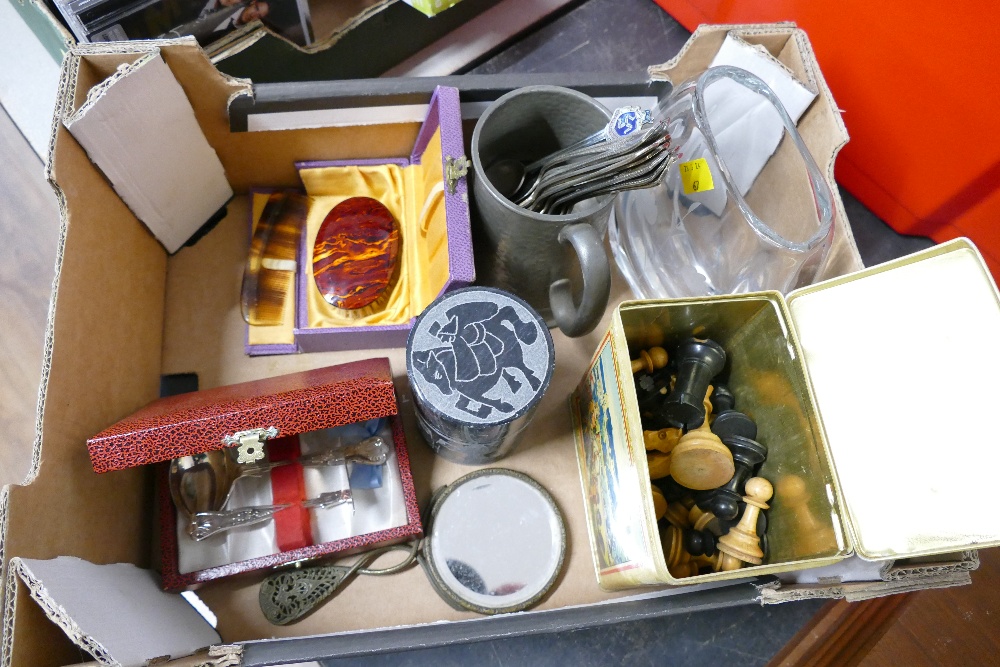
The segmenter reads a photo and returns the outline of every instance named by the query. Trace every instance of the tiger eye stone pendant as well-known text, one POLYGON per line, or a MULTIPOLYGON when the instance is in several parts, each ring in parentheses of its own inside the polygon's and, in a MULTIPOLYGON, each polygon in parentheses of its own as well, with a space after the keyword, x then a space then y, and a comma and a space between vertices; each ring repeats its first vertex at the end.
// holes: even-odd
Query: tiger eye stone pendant
POLYGON ((400 231, 399 224, 385 205, 371 197, 352 197, 341 202, 329 212, 321 225, 314 243, 312 269, 315 282, 323 298, 331 305, 352 317, 362 317, 377 311, 385 305, 399 275, 400 231))

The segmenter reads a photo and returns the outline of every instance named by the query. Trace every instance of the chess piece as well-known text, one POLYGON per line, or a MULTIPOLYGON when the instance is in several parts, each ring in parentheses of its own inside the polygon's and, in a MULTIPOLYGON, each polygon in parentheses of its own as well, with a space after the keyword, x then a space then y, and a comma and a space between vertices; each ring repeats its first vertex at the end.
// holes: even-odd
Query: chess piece
POLYGON ((703 510, 707 511, 711 511, 711 504, 715 493, 715 489, 710 489, 706 490, 701 490, 692 492, 692 497, 696 505, 703 510))
POLYGON ((727 436, 738 435, 745 438, 756 439, 757 435, 757 425, 750 417, 743 413, 735 410, 730 409, 722 412, 717 412, 712 422, 711 429, 718 437, 724 441, 727 436))
POLYGON ((693 559, 689 559, 684 562, 668 569, 668 570, 674 578, 685 578, 700 575, 700 570, 699 563, 693 559))
POLYGON ((668 524, 663 527, 661 523, 660 535, 661 545, 666 563, 669 568, 681 562, 684 558, 683 543, 681 529, 673 524, 668 524))
POLYGON ((683 433, 681 429, 673 428, 666 428, 658 430, 643 430, 643 436, 645 449, 650 450, 656 450, 665 454, 669 454, 676 445, 683 433))
POLYGON ((677 362, 677 378, 674 386, 660 410, 660 414, 663 419, 674 426, 689 430, 701 426, 708 416, 703 405, 703 399, 713 378, 724 369, 726 361, 726 351, 717 343, 709 339, 690 338, 680 345, 675 354, 677 362))
POLYGON ((657 522, 663 517, 667 510, 668 506, 668 502, 660 490, 655 486, 651 486, 651 491, 654 508, 654 512, 657 522))
POLYGON ((683 534, 681 528, 669 523, 660 533, 662 549, 668 570, 673 577, 681 578, 698 574, 698 565, 691 562, 691 556, 683 549, 683 534))
POLYGON ((758 565, 763 562, 763 552, 760 548, 760 540, 756 533, 756 526, 760 510, 768 508, 767 500, 771 499, 773 492, 773 487, 766 479, 759 477, 748 479, 745 486, 747 495, 743 498, 747 506, 740 522, 718 540, 717 546, 720 551, 747 563, 758 565))
POLYGON ((729 482, 735 472, 733 454, 710 429, 708 419, 711 409, 707 395, 703 401, 704 421, 699 428, 689 431, 682 437, 671 452, 670 475, 683 486, 696 490, 704 490, 713 489, 729 482))
POLYGON ((651 481, 669 476, 671 469, 671 461, 672 455, 663 453, 655 450, 651 450, 646 453, 648 470, 651 481))
POLYGON ((743 567, 744 562, 737 558, 727 553, 723 552, 720 548, 712 562, 712 567, 715 572, 736 570, 743 567))
POLYGON ((685 550, 692 556, 714 556, 716 549, 716 539, 710 532, 690 528, 682 530, 683 542, 685 550))
POLYGON ((735 405, 735 398, 726 385, 719 383, 715 383, 715 389, 711 397, 712 411, 717 415, 723 412, 734 409, 735 405))
POLYGON ((679 502, 675 501, 668 504, 665 512, 663 516, 670 524, 682 529, 691 527, 688 510, 679 502))
POLYGON ((779 478, 776 484, 776 494, 783 507, 787 507, 791 516, 792 531, 796 538, 796 546, 803 554, 814 555, 834 550, 838 546, 832 524, 819 521, 809 506, 810 499, 805 480, 795 474, 788 474, 779 478))
POLYGON ((672 502, 681 500, 690 494, 690 490, 680 485, 672 478, 668 476, 657 480, 656 483, 668 501, 672 502))
POLYGON ((728 526, 724 527, 720 521, 712 512, 704 510, 696 505, 689 509, 688 520, 693 528, 700 531, 706 530, 718 538, 728 530, 728 526))
POLYGON ((635 376, 635 383, 637 403, 644 428, 655 430, 669 425, 660 418, 659 411, 669 392, 671 383, 671 375, 669 369, 665 368, 657 371, 652 374, 641 373, 635 376))
POLYGON ((721 440, 731 453, 734 463, 734 473, 729 481, 715 491, 709 506, 712 512, 721 519, 732 520, 738 515, 738 504, 743 497, 742 493, 745 480, 752 477, 757 466, 764 462, 767 455, 767 448, 754 440, 740 435, 728 435, 721 440))
POLYGON ((631 368, 634 375, 644 370, 647 373, 651 373, 655 370, 663 368, 667 365, 669 358, 665 349, 661 347, 653 347, 646 350, 641 350, 639 358, 631 361, 631 368))

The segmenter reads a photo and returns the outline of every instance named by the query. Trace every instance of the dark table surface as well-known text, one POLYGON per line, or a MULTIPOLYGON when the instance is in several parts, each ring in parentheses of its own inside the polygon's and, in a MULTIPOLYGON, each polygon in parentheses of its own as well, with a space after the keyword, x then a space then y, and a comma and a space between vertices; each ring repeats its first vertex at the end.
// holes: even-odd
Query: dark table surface
MULTIPOLYGON (((354 665, 419 666, 482 665, 576 665, 580 667, 603 665, 765 665, 826 602, 822 600, 809 600, 770 606, 748 606, 621 623, 557 634, 511 638, 360 658, 347 658, 325 662, 329 667, 354 665)), ((553 73, 552 83, 559 84, 559 72, 634 72, 673 58, 691 34, 650 0, 587 0, 512 43, 492 57, 470 69, 469 73, 553 73)), ((933 245, 928 239, 899 236, 844 190, 840 190, 860 253, 866 265, 876 264, 933 245)))

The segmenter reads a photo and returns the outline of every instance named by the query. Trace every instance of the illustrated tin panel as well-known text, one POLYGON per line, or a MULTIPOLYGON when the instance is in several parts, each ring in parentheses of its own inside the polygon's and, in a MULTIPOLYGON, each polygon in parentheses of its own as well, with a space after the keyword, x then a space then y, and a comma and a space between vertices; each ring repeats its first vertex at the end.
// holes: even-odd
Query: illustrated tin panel
POLYGON ((576 443, 595 565, 602 585, 616 586, 613 581, 626 585, 639 585, 657 582, 648 545, 650 540, 642 512, 635 509, 645 506, 639 487, 637 465, 629 445, 629 430, 626 422, 614 342, 610 331, 602 341, 589 372, 583 378, 573 397, 576 443))

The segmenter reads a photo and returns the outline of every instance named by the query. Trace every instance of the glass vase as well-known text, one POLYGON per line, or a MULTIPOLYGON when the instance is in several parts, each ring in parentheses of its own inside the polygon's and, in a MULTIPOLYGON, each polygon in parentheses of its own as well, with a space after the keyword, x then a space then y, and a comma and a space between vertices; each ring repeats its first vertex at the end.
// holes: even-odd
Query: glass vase
POLYGON ((654 188, 622 193, 618 198, 610 231, 611 246, 618 265, 638 298, 688 297, 770 290, 786 292, 814 281, 829 251, 834 230, 835 209, 831 190, 778 97, 761 79, 742 69, 725 66, 710 68, 696 78, 681 85, 657 107, 656 115, 668 121, 673 143, 679 150, 679 158, 654 188))

